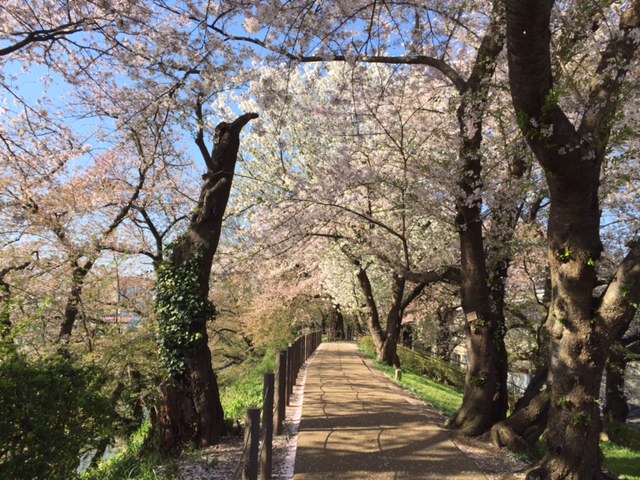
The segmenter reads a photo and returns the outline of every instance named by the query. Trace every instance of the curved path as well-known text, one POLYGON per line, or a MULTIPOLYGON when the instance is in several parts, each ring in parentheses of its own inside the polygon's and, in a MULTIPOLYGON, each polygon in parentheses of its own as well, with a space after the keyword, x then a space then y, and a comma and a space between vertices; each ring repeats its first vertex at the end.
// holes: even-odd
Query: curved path
POLYGON ((416 406, 409 403, 404 395, 382 374, 369 368, 359 354, 355 345, 350 343, 326 343, 321 345, 307 369, 303 405, 296 456, 294 480, 343 479, 357 480, 380 479, 451 479, 477 480, 486 478, 473 462, 454 445, 448 432, 440 427, 416 406))

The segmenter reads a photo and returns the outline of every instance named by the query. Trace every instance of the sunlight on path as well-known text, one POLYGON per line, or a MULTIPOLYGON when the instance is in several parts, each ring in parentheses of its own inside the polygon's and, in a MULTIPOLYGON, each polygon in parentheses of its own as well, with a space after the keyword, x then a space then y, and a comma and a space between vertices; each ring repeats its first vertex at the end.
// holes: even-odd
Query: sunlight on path
POLYGON ((319 479, 352 480, 377 479, 481 479, 486 478, 472 461, 454 445, 448 432, 431 422, 400 394, 389 387, 389 381, 377 372, 371 371, 358 354, 355 345, 350 343, 327 343, 321 345, 316 357, 307 369, 302 417, 299 431, 294 480, 319 479))

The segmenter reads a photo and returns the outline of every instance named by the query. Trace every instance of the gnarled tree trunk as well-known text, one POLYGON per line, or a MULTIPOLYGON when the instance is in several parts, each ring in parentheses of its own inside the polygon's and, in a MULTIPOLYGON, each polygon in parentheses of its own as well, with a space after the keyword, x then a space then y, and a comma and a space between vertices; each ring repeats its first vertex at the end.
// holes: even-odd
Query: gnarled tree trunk
MULTIPOLYGON (((239 146, 240 131, 251 119, 257 118, 257 114, 250 113, 241 116, 231 123, 221 123, 216 128, 213 153, 209 153, 205 147, 201 122, 196 141, 205 160, 207 168, 198 206, 193 215, 188 231, 176 241, 159 274, 157 306, 161 335, 161 355, 172 377, 160 387, 162 402, 158 419, 163 453, 174 454, 187 444, 208 445, 216 443, 225 431, 224 420, 217 382, 212 366, 206 324, 215 313, 208 299, 209 279, 213 258, 219 242, 223 216, 230 193, 239 146), (186 288, 185 292, 172 296, 174 288, 186 288), (163 284, 163 278, 168 280, 163 284)), ((197 114, 202 121, 202 112, 199 106, 197 114)))
POLYGON ((637 48, 634 31, 640 26, 640 2, 634 1, 620 19, 620 30, 603 49, 599 63, 593 74, 592 87, 584 106, 579 126, 575 127, 555 99, 550 50, 550 24, 553 2, 548 0, 507 0, 507 36, 510 83, 513 102, 524 135, 545 172, 551 199, 548 226, 548 256, 551 270, 552 296, 548 327, 550 335, 549 370, 550 404, 548 424, 545 435, 549 449, 539 466, 527 474, 530 479, 590 480, 601 477, 601 457, 598 446, 601 424, 598 405, 600 381, 610 345, 626 326, 635 311, 631 305, 640 295, 640 248, 636 242, 618 269, 616 277, 600 299, 593 297, 596 280, 595 267, 602 250, 599 234, 600 212, 598 193, 600 173, 624 76, 637 48))
POLYGON ((515 405, 514 412, 506 419, 493 426, 491 430, 492 443, 500 447, 506 447, 511 450, 533 455, 535 444, 547 425, 550 397, 549 392, 543 389, 547 378, 548 370, 546 365, 537 371, 522 396, 515 405))

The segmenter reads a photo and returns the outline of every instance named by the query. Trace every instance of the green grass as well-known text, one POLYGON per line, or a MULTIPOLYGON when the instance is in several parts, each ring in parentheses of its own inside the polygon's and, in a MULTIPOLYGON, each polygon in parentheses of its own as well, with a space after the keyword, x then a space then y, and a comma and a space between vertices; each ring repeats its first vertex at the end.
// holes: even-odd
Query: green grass
POLYGON ((640 480, 640 451, 630 449, 616 445, 610 442, 601 442, 601 448, 605 457, 604 462, 604 467, 618 475, 620 479, 631 480, 640 480))
MULTIPOLYGON (((402 379, 398 383, 417 397, 424 402, 448 416, 456 412, 460 407, 462 403, 462 393, 456 389, 445 385, 442 385, 415 373, 408 371, 403 371, 402 379)), ((373 360, 375 366, 395 381, 395 369, 387 365, 373 360)), ((361 346, 361 351, 371 358, 371 354, 366 348, 361 346)), ((409 351, 405 349, 404 355, 406 356, 409 351)))
POLYGON ((234 428, 244 421, 247 408, 262 408, 263 382, 264 373, 273 372, 275 367, 275 355, 268 355, 259 361, 248 361, 236 367, 232 374, 226 376, 221 382, 221 401, 223 408, 227 425, 234 428))
MULTIPOLYGON (((413 394, 422 401, 443 413, 444 415, 449 416, 456 412, 460 407, 462 403, 462 393, 450 387, 439 384, 421 376, 410 372, 403 372, 402 378, 398 383, 413 394)), ((386 373, 389 377, 394 378, 395 372, 393 368, 381 364, 375 365, 386 373)))

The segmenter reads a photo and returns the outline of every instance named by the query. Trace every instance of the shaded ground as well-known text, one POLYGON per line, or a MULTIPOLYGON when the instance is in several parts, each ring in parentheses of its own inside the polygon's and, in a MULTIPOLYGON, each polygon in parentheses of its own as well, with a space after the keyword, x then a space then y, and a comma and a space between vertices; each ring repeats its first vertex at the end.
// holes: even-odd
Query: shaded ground
POLYGON ((462 447, 467 453, 458 448, 451 434, 439 426, 443 418, 439 414, 412 398, 381 374, 369 367, 359 354, 355 345, 350 343, 328 343, 322 345, 307 370, 302 417, 299 432, 293 480, 346 479, 360 480, 365 479, 453 479, 519 478, 508 473, 518 466, 500 461, 500 474, 496 474, 496 457, 484 465, 473 459, 487 459, 487 448, 479 443, 467 442, 462 447))

